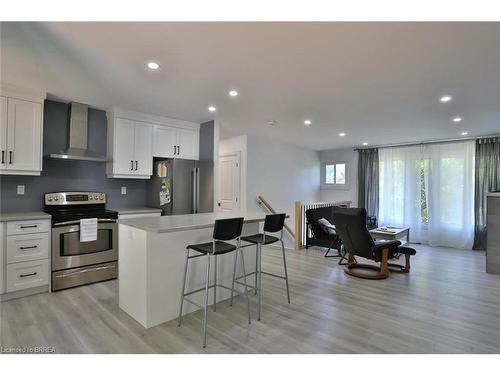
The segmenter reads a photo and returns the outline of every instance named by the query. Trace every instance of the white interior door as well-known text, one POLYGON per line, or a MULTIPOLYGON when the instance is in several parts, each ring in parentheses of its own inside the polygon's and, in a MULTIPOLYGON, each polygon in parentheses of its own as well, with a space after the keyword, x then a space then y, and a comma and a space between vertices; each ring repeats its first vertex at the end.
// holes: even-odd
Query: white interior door
POLYGON ((140 122, 136 122, 135 131, 135 146, 134 150, 135 154, 135 162, 134 173, 142 175, 152 175, 152 156, 151 149, 152 151, 153 133, 153 127, 151 124, 140 122))
POLYGON ((223 155, 219 157, 220 191, 219 207, 221 211, 226 212, 239 210, 240 204, 240 154, 232 154, 230 155, 223 155))
POLYGON ((135 165, 134 161, 135 125, 134 121, 126 119, 119 119, 116 120, 115 129, 114 146, 115 148, 113 164, 114 173, 127 175, 134 174, 135 165))
POLYGON ((42 121, 42 108, 41 104, 28 101, 8 98, 7 143, 7 168, 18 170, 33 170, 31 171, 41 170, 41 143, 42 121))

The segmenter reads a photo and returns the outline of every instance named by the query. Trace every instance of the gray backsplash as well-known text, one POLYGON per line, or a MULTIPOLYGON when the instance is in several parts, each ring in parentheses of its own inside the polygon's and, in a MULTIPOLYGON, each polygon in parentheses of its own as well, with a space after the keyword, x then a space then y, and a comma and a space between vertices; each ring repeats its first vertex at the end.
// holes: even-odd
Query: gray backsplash
MULTIPOLYGON (((59 160, 44 158, 42 176, 14 176, 0 175, 1 212, 24 211, 33 211, 43 209, 43 194, 47 192, 60 191, 102 191, 107 193, 109 208, 129 208, 146 206, 148 180, 126 179, 110 179, 105 176, 105 163, 82 161, 59 160), (25 185, 25 195, 17 195, 17 185, 25 185), (127 195, 121 195, 121 186, 127 186, 127 195)), ((62 150, 67 147, 68 127, 68 114, 69 106, 64 103, 46 100, 44 107, 44 155, 62 150)), ((106 154, 106 140, 107 122, 105 112, 101 110, 89 109, 89 134, 88 143, 91 150, 106 154)))

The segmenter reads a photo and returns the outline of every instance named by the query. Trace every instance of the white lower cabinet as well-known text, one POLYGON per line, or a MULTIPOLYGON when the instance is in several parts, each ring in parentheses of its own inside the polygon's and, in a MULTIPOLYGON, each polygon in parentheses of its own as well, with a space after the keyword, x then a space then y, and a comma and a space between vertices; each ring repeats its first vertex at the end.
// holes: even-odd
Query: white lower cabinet
POLYGON ((7 252, 6 256, 7 264, 44 259, 48 259, 49 251, 49 237, 48 233, 37 233, 33 234, 27 234, 11 236, 7 236, 7 252))
POLYGON ((10 264, 7 265, 6 279, 6 293, 13 292, 25 289, 48 285, 48 259, 41 260, 31 261, 10 264))
POLYGON ((14 292, 24 291, 25 295, 40 291, 37 289, 30 291, 33 288, 47 286, 47 291, 49 284, 49 259, 51 238, 50 233, 50 220, 24 220, 4 222, 0 222, 0 300, 19 297, 19 294, 14 292))

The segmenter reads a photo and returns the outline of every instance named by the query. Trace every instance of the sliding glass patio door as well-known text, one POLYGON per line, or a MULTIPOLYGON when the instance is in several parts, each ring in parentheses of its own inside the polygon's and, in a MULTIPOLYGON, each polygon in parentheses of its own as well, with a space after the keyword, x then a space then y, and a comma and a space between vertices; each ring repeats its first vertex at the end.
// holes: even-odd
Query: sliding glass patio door
POLYGON ((474 174, 474 157, 475 145, 474 141, 466 141, 379 149, 379 182, 380 186, 379 205, 379 225, 409 226, 411 230, 413 241, 425 243, 434 246, 445 246, 471 249, 473 240, 474 174))

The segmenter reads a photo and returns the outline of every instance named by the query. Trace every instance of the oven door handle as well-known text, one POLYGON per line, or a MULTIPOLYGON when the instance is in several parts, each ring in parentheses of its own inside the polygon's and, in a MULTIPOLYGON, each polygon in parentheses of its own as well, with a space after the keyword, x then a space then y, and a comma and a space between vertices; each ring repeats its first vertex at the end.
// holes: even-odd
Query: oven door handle
MULTIPOLYGON (((74 221, 69 221, 57 223, 53 224, 53 227, 56 227, 68 225, 80 224, 80 220, 72 220, 74 221)), ((98 219, 98 223, 115 223, 116 221, 116 219, 112 219, 102 218, 103 219, 98 219)))
POLYGON ((70 277, 76 275, 93 271, 99 271, 109 269, 116 268, 116 265, 112 264, 114 265, 109 265, 96 267, 83 269, 75 271, 74 272, 55 275, 55 278, 61 278, 70 277))

